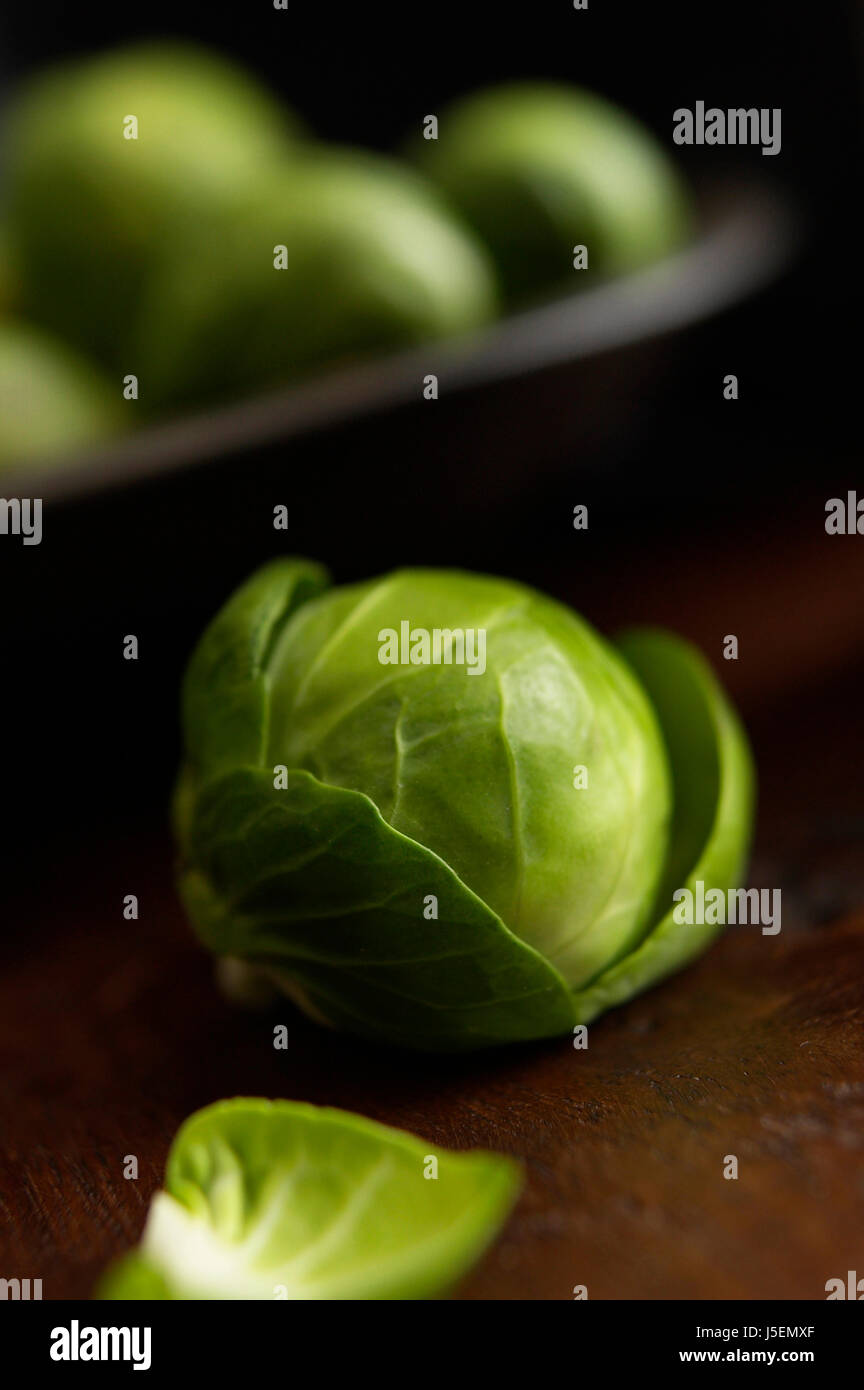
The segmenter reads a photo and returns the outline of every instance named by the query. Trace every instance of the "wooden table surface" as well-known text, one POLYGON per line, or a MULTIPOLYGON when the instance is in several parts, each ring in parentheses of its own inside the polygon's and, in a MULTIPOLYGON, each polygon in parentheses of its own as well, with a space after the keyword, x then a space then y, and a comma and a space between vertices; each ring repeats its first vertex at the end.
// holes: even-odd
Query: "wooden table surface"
MULTIPOLYGON (((137 1239, 172 1136, 183 1118, 202 1104, 236 1093, 291 1097, 355 1109, 452 1147, 482 1145, 520 1155, 528 1168, 526 1190, 506 1232, 459 1291, 469 1299, 570 1299, 574 1285, 587 1285, 589 1298, 824 1298, 826 1280, 864 1269, 864 816, 861 714, 864 685, 864 538, 825 538, 821 516, 809 506, 780 526, 742 531, 709 554, 683 537, 672 563, 652 564, 652 540, 632 560, 646 581, 630 587, 635 613, 597 584, 583 603, 574 584, 573 601, 602 625, 627 617, 669 622, 717 657, 724 633, 739 633, 742 657, 721 672, 745 714, 760 768, 761 800, 751 883, 783 890, 783 931, 770 938, 749 927, 733 928, 696 966, 592 1025, 588 1051, 575 1051, 568 1039, 465 1058, 440 1060, 380 1049, 316 1028, 284 1005, 290 1048, 278 1055, 271 1046, 273 1018, 237 1013, 215 991, 210 963, 191 937, 173 892, 171 840, 161 824, 144 834, 103 834, 64 856, 49 846, 42 876, 21 884, 8 911, 0 987, 0 1275, 42 1278, 44 1298, 86 1297, 107 1262, 137 1239), (132 891, 140 896, 141 920, 123 921, 122 897, 132 891), (138 1182, 121 1177, 126 1154, 139 1156, 138 1182), (727 1154, 738 1157, 738 1180, 723 1178, 727 1154)), ((566 595, 567 580, 552 573, 537 580, 566 595)), ((59 785, 49 789, 53 801, 72 792, 59 785)))

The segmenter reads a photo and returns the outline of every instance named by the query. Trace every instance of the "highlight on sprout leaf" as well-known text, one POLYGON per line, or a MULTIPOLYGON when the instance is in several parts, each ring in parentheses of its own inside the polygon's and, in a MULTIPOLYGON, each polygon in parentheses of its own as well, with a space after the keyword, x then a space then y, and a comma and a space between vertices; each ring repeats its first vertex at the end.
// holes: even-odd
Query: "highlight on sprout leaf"
POLYGON ((705 659, 673 634, 646 628, 609 643, 570 609, 519 583, 464 572, 411 570, 333 589, 323 567, 305 560, 281 560, 264 567, 236 592, 203 635, 187 669, 183 697, 185 755, 175 801, 182 896, 198 935, 212 951, 261 971, 313 1016, 352 1033, 427 1050, 461 1050, 564 1033, 659 980, 697 955, 720 928, 700 922, 682 926, 673 917, 673 891, 701 880, 706 889, 737 887, 745 862, 752 819, 753 777, 746 736, 705 659))
POLYGON ((244 1098, 218 1102, 192 1115, 179 1130, 168 1156, 164 1189, 154 1197, 139 1247, 109 1270, 97 1294, 111 1300, 357 1300, 426 1298, 447 1292, 493 1240, 515 1202, 521 1182, 519 1164, 508 1158, 479 1150, 454 1154, 404 1132, 344 1111, 294 1102, 244 1098))

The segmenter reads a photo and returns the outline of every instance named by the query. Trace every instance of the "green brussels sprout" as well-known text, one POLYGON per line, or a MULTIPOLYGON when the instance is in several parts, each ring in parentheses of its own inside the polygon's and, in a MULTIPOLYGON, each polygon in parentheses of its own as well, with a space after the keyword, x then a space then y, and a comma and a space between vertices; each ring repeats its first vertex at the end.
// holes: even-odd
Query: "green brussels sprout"
POLYGON ((119 385, 115 391, 96 369, 63 344, 30 325, 11 321, 0 323, 0 468, 37 461, 50 461, 90 445, 100 444, 120 432, 125 423, 119 385))
POLYGON ((505 1221, 517 1197, 521 1181, 519 1165, 509 1158, 479 1150, 458 1154, 351 1113, 294 1102, 238 1099, 214 1103, 190 1117, 179 1130, 168 1157, 165 1186, 154 1198, 140 1246, 117 1263, 104 1278, 97 1295, 107 1300, 369 1300, 429 1298, 446 1292, 480 1255, 505 1221), (427 1182, 434 1159, 436 1180, 427 1182))
POLYGON ((324 570, 306 560, 279 560, 254 575, 215 618, 193 655, 183 685, 185 756, 175 800, 182 897, 199 936, 213 951, 261 968, 312 1016, 352 1032, 426 1050, 458 1050, 564 1033, 685 964, 718 932, 714 924, 679 925, 673 917, 672 891, 700 880, 709 888, 732 888, 743 869, 752 815, 752 773, 745 735, 704 660, 686 644, 664 631, 635 631, 613 647, 569 609, 517 583, 460 572, 416 570, 331 590, 324 570))
POLYGON ((200 400, 279 382, 333 361, 405 346, 474 329, 491 317, 497 307, 494 274, 485 252, 414 170, 360 151, 316 149, 277 172, 272 170, 209 227, 206 243, 198 237, 164 266, 147 301, 136 355, 150 396, 167 402, 200 400))
POLYGON ((491 248, 510 297, 519 298, 553 288, 568 278, 577 287, 582 273, 573 270, 573 247, 586 245, 590 269, 611 276, 644 266, 676 249, 687 237, 691 223, 689 199, 673 165, 651 135, 631 116, 598 96, 576 88, 540 83, 521 83, 493 89, 463 98, 441 116, 436 140, 419 140, 411 144, 420 165, 446 192, 491 248))
POLYGON ((129 336, 154 267, 176 240, 195 233, 203 243, 210 235, 210 220, 264 167, 282 159, 291 148, 291 117, 250 77, 221 58, 192 46, 151 42, 68 63, 42 73, 24 86, 11 113, 7 136, 9 223, 23 278, 25 312, 102 359, 135 372, 128 356, 129 336))

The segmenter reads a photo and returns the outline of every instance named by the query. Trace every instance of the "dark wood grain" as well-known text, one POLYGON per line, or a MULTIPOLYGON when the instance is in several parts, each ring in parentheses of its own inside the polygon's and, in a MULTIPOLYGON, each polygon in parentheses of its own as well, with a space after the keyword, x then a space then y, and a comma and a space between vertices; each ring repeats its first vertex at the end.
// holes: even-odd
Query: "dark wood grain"
MULTIPOLYGON (((284 1005, 290 1048, 280 1055, 270 1046, 273 1017, 238 1014, 222 1001, 174 897, 168 831, 89 842, 72 858, 46 853, 43 878, 23 884, 7 915, 0 997, 2 1275, 43 1279, 45 1298, 86 1297, 105 1263, 137 1239, 172 1135, 193 1108, 233 1093, 292 1097, 353 1108, 455 1148, 482 1144, 525 1159, 527 1188, 506 1233, 462 1288, 466 1299, 568 1299, 581 1283, 593 1298, 824 1298, 825 1280, 864 1268, 864 888, 861 709, 864 686, 861 565, 852 540, 827 553, 817 527, 790 548, 788 532, 750 558, 724 549, 701 583, 681 590, 663 573, 636 599, 647 617, 670 621, 711 649, 717 634, 742 630, 751 642, 748 658, 727 672, 747 717, 759 764, 762 791, 752 883, 783 888, 783 931, 772 938, 753 928, 733 928, 696 966, 592 1026, 588 1051, 575 1051, 568 1040, 459 1059, 431 1059, 367 1046, 310 1025, 284 1005), (123 921, 122 896, 140 894, 141 921, 123 921), (138 1181, 121 1177, 126 1154, 139 1158, 138 1181), (738 1180, 723 1177, 726 1155, 738 1156, 738 1180)), ((618 619, 614 597, 605 616, 618 619)))

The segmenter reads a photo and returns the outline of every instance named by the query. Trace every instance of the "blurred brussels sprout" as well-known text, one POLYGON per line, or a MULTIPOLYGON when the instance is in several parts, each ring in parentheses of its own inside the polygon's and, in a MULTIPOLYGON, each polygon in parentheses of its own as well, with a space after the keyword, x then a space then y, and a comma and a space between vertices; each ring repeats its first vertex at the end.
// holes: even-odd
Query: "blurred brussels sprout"
POLYGON ((675 168, 650 133, 628 114, 592 93, 564 86, 523 83, 496 88, 462 99, 441 115, 437 140, 412 141, 412 149, 424 170, 438 182, 491 248, 509 294, 517 299, 551 288, 568 279, 578 287, 580 274, 573 269, 573 247, 587 245, 590 269, 608 276, 632 270, 664 256, 685 241, 691 222, 688 196, 675 168))
POLYGON ((134 322, 154 264, 181 236, 196 235, 206 243, 212 218, 263 167, 283 157, 290 148, 291 118, 253 79, 223 59, 192 46, 147 43, 58 66, 26 82, 12 110, 7 136, 10 233, 20 260, 26 313, 104 360, 135 371, 126 354, 130 324, 134 322))
POLYGON ((124 424, 119 388, 114 392, 99 372, 73 351, 40 330, 18 322, 0 322, 0 468, 40 460, 48 460, 103 441, 118 433, 124 424))
POLYGON ((413 170, 360 151, 317 149, 277 171, 270 170, 235 206, 210 223, 206 241, 196 240, 164 267, 145 308, 137 354, 148 395, 164 401, 202 400, 286 380, 327 363, 475 329, 492 315, 496 306, 495 276, 484 250, 441 203, 435 191, 413 170))
POLYGON ((516 583, 466 573, 416 570, 331 590, 323 569, 305 561, 277 561, 253 576, 215 618, 192 658, 184 684, 185 763, 175 798, 182 895, 199 935, 214 952, 259 966, 314 1017, 353 1032, 427 1050, 457 1050, 563 1033, 692 960, 720 927, 674 920, 672 891, 701 881, 707 889, 735 887, 746 856, 752 816, 752 773, 745 735, 705 661, 666 632, 638 631, 613 648, 568 608, 516 583))

